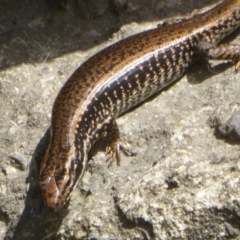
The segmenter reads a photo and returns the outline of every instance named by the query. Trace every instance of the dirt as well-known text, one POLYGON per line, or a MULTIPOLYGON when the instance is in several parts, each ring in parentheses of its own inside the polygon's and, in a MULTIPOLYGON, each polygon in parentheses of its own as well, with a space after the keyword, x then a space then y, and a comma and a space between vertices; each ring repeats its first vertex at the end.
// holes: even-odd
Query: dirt
POLYGON ((239 199, 238 192, 240 143, 221 137, 215 128, 219 121, 224 122, 240 107, 239 73, 234 73, 234 66, 212 75, 201 63, 195 66, 176 84, 166 89, 159 95, 147 101, 139 107, 117 119, 122 137, 129 147, 138 153, 133 157, 122 156, 121 166, 112 165, 109 169, 105 161, 105 143, 100 143, 93 149, 86 173, 82 181, 73 193, 70 203, 59 212, 53 213, 46 209, 38 186, 36 165, 33 159, 40 149, 46 147, 49 140, 48 130, 50 122, 52 104, 61 87, 75 69, 92 55, 108 45, 134 33, 155 27, 157 23, 168 18, 185 17, 197 10, 209 5, 215 1, 201 1, 196 2, 180 0, 164 1, 157 0, 73 1, 60 1, 0 0, 0 7, 0 113, 0 239, 162 239, 195 237, 214 238, 221 236, 234 238, 239 236, 239 199), (195 208, 184 205, 183 201, 195 201, 195 208), (207 195, 204 191, 204 202, 199 202, 203 193, 202 189, 211 191, 212 195, 207 195), (181 218, 187 219, 184 224, 174 224, 181 218), (225 219, 226 214, 230 219, 225 219))

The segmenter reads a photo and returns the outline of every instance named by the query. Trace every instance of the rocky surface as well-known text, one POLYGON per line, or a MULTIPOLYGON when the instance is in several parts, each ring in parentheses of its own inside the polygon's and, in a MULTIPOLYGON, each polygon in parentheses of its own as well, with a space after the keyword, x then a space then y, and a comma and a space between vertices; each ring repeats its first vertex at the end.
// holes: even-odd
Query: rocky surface
POLYGON ((240 107, 240 92, 239 73, 235 74, 233 66, 213 75, 200 63, 193 66, 189 73, 178 82, 139 107, 117 119, 122 137, 129 147, 138 153, 133 157, 122 156, 121 166, 112 165, 109 169, 105 161, 105 145, 103 141, 93 148, 87 170, 82 181, 73 193, 70 203, 57 213, 50 212, 45 208, 37 182, 37 172, 33 157, 48 141, 47 131, 50 121, 52 104, 60 88, 75 69, 91 55, 110 44, 134 33, 156 26, 159 21, 167 18, 185 16, 196 9, 209 5, 210 1, 195 2, 189 1, 147 1, 141 0, 119 1, 59 1, 60 5, 53 1, 11 1, 1 0, 0 5, 0 45, 0 201, 0 239, 228 239, 239 239, 240 231, 240 189, 239 185, 240 165, 240 150, 239 141, 224 138, 217 129, 219 122, 225 123, 240 107))

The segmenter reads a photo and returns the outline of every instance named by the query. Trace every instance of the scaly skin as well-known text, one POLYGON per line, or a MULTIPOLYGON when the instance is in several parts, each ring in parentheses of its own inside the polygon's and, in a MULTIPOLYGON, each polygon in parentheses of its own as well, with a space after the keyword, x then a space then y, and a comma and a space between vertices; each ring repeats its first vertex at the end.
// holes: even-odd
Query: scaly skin
POLYGON ((240 24, 240 0, 225 0, 217 6, 204 13, 195 15, 191 18, 183 20, 177 23, 163 25, 158 28, 146 31, 127 38, 112 45, 94 55, 77 69, 68 80, 59 93, 55 101, 52 112, 51 131, 51 141, 41 165, 39 181, 45 203, 49 209, 58 210, 66 203, 78 182, 83 176, 88 159, 88 152, 96 140, 104 136, 108 139, 109 144, 108 148, 112 163, 115 160, 120 161, 120 150, 127 151, 120 139, 119 133, 115 118, 142 101, 178 79, 185 73, 194 60, 200 56, 210 59, 227 59, 234 60, 238 69, 239 45, 217 45, 219 41, 236 29, 240 24))

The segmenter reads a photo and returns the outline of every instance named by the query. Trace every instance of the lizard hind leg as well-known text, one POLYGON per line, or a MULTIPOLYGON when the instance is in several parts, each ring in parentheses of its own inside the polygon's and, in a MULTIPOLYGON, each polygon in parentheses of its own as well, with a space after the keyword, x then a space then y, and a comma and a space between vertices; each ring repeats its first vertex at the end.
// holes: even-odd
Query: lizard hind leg
POLYGON ((205 58, 209 60, 231 60, 235 65, 235 72, 239 72, 240 68, 240 45, 236 44, 224 44, 216 45, 216 46, 204 40, 200 41, 198 48, 199 47, 200 54, 205 58))
POLYGON ((90 138, 92 142, 94 142, 100 138, 102 137, 106 139, 108 143, 106 154, 108 155, 107 162, 109 162, 109 166, 115 161, 116 161, 118 166, 120 165, 121 156, 120 152, 122 151, 125 155, 132 156, 136 155, 137 154, 129 150, 121 140, 119 131, 118 126, 115 119, 112 115, 108 115, 102 122, 98 123, 96 128, 91 132, 91 134, 90 138))

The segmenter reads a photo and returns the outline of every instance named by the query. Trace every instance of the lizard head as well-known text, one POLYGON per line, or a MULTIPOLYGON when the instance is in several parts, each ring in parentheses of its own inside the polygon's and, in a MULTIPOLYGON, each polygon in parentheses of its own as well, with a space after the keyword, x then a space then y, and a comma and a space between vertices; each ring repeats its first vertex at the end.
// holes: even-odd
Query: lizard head
POLYGON ((43 159, 39 175, 39 183, 43 196, 45 204, 50 210, 58 211, 69 199, 73 190, 77 184, 83 174, 84 169, 81 163, 80 158, 77 154, 75 148, 72 146, 67 149, 59 148, 61 149, 52 148, 50 145, 43 159))

